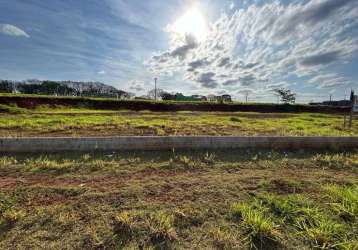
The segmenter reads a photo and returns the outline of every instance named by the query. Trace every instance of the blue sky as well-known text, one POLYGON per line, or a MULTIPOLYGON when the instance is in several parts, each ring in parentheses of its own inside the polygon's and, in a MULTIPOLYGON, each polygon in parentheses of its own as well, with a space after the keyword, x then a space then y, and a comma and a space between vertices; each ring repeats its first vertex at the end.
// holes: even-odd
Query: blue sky
POLYGON ((100 81, 142 95, 153 87, 153 78, 158 76, 160 87, 170 92, 182 92, 186 94, 229 94, 242 101, 247 93, 252 101, 272 101, 276 99, 271 90, 278 87, 290 88, 295 91, 299 102, 327 99, 331 93, 335 99, 343 99, 352 87, 358 89, 358 0, 269 1, 219 0, 129 0, 50 0, 2 0, 0 6, 0 79, 12 79, 16 80, 33 79, 100 81))

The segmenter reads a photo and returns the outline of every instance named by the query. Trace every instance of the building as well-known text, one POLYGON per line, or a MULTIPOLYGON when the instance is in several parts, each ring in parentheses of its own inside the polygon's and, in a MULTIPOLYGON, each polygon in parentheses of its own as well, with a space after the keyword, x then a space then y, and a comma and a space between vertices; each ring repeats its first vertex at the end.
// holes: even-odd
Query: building
POLYGON ((219 96, 212 95, 208 95, 207 97, 207 101, 212 102, 232 102, 232 99, 230 95, 226 94, 219 96))

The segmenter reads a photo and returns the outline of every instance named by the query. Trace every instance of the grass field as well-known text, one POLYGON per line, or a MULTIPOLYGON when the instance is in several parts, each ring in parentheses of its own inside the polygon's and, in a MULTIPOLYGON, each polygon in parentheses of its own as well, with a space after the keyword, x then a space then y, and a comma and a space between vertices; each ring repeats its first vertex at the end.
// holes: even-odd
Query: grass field
POLYGON ((35 109, 26 109, 11 105, 0 105, 0 136, 9 136, 13 137, 22 136, 96 136, 127 135, 157 135, 161 136, 168 135, 283 135, 306 136, 347 136, 358 135, 358 122, 354 121, 352 129, 343 129, 343 116, 339 115, 304 113, 297 114, 287 113, 261 113, 239 112, 192 112, 188 111, 176 112, 126 111, 95 110, 86 108, 57 106, 51 107, 45 105, 39 106, 35 109))
POLYGON ((358 152, 337 153, 331 152, 296 152, 252 151, 174 152, 121 153, 70 155, 72 154, 0 156, 0 249, 285 249, 358 249, 358 152))

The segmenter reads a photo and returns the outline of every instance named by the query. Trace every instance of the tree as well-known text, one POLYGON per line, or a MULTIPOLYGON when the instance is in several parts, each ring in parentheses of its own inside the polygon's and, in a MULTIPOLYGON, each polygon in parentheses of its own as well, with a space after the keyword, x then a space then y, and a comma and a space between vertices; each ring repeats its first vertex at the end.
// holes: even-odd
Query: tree
POLYGON ((29 84, 23 83, 18 86, 18 88, 20 93, 27 94, 41 94, 41 86, 38 84, 29 84))
MULTIPOLYGON (((150 90, 147 94, 148 98, 153 99, 155 99, 155 89, 150 90)), ((161 97, 162 93, 166 92, 162 89, 157 89, 156 91, 157 93, 156 95, 158 100, 159 97, 161 97)))
POLYGON ((176 95, 165 92, 163 92, 160 97, 163 99, 161 100, 174 100, 176 99, 176 95))
POLYGON ((282 88, 278 89, 274 89, 273 91, 280 97, 281 101, 282 102, 286 104, 293 103, 295 103, 296 99, 296 94, 291 92, 291 90, 282 88))
POLYGON ((0 83, 0 92, 3 93, 12 93, 13 91, 13 83, 10 81, 5 80, 1 80, 0 83))

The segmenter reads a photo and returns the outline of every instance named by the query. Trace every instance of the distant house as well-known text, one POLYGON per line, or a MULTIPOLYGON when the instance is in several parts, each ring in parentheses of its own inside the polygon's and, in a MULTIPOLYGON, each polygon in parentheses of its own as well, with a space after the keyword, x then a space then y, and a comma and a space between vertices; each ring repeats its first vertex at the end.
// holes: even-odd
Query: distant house
POLYGON ((193 95, 190 97, 194 100, 199 101, 207 101, 207 98, 205 96, 199 95, 193 95))
POLYGON ((216 102, 217 100, 217 96, 213 95, 208 95, 207 97, 207 101, 212 102, 216 102))
POLYGON ((230 95, 226 94, 221 96, 223 102, 232 102, 232 99, 230 95))
POLYGON ((351 101, 349 100, 340 100, 338 101, 326 101, 315 103, 312 102, 308 104, 311 105, 317 105, 334 106, 341 106, 339 107, 349 106, 351 105, 351 101))
POLYGON ((212 95, 208 95, 207 97, 207 101, 212 102, 232 102, 232 99, 230 95, 226 94, 224 95, 218 96, 212 95))
POLYGON ((164 93, 162 97, 163 97, 163 100, 167 100, 184 101, 206 101, 206 97, 204 96, 198 95, 186 96, 181 93, 172 94, 166 93, 164 93))

